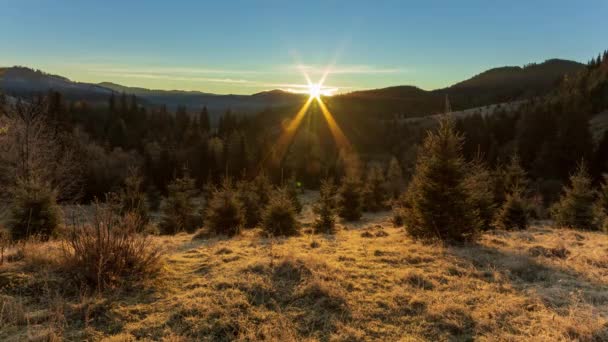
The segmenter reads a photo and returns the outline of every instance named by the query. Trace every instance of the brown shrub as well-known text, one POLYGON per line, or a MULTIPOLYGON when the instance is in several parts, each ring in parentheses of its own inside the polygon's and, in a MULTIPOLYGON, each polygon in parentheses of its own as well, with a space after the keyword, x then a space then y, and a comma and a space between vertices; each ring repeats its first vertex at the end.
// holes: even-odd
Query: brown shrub
POLYGON ((152 245, 150 240, 146 237, 136 233, 137 221, 126 217, 117 217, 106 207, 96 204, 92 224, 88 226, 73 227, 72 231, 66 239, 63 246, 66 267, 76 280, 100 291, 122 285, 128 280, 140 280, 156 274, 160 271, 160 251, 152 245))

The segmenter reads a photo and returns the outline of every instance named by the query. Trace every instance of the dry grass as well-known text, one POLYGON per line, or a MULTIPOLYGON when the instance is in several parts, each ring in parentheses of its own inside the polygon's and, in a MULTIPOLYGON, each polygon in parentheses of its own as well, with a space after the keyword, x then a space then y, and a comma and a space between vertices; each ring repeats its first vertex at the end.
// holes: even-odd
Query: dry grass
MULTIPOLYGON (((478 245, 455 247, 417 244, 406 237, 402 229, 392 227, 388 212, 364 217, 362 222, 342 227, 333 235, 307 235, 269 240, 258 230, 250 230, 231 238, 193 239, 191 234, 154 238, 165 250, 166 267, 154 284, 136 291, 126 291, 95 297, 65 294, 58 291, 60 276, 53 261, 40 261, 40 255, 55 255, 61 246, 51 243, 33 245, 19 260, 13 259, 0 268, 0 340, 46 339, 127 341, 138 340, 188 341, 197 340, 271 340, 275 341, 306 340, 336 341, 379 340, 413 340, 564 341, 568 340, 599 341, 608 339, 608 240, 602 233, 560 230, 538 225, 527 231, 486 233, 478 245), (37 255, 35 249, 46 250, 37 255)), ((305 213, 303 227, 311 222, 305 213)))

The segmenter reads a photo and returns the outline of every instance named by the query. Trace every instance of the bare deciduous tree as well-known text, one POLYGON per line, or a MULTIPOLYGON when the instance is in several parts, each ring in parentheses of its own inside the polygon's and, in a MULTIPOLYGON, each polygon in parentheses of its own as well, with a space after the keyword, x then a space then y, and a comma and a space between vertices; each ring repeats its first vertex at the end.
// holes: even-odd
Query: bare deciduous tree
POLYGON ((37 97, 28 101, 9 99, 3 99, 0 104, 0 184, 7 189, 16 184, 17 179, 30 180, 34 177, 47 183, 56 191, 60 199, 67 199, 76 194, 78 187, 77 166, 75 162, 74 151, 68 144, 68 140, 59 136, 50 128, 47 113, 48 106, 45 98, 37 97))

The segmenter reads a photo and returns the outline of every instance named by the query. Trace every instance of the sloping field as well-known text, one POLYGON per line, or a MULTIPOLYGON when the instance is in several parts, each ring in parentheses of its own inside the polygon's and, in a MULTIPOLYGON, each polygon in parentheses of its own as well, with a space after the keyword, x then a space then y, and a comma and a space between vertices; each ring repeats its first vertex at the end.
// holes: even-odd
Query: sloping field
POLYGON ((73 294, 66 290, 53 266, 61 260, 58 243, 31 244, 19 261, 9 262, 0 268, 0 340, 97 340, 106 339, 114 341, 147 340, 185 341, 194 340, 224 341, 229 340, 334 340, 339 341, 394 340, 463 340, 606 341, 608 337, 608 244, 605 234, 562 230, 537 225, 526 232, 487 232, 478 245, 453 247, 421 244, 410 240, 402 229, 390 227, 388 213, 367 216, 356 225, 346 224, 334 235, 312 235, 306 232, 294 238, 267 239, 257 230, 246 231, 237 237, 202 239, 187 234, 154 238, 164 250, 164 270, 161 276, 139 288, 110 291, 100 295, 73 294))

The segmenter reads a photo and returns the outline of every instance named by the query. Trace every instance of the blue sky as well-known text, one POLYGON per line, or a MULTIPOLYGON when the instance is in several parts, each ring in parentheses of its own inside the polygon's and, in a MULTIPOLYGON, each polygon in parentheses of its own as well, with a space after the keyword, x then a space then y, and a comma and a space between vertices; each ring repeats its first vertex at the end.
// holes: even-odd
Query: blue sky
POLYGON ((608 48, 608 19, 608 1, 450 1, 287 1, 271 0, 227 1, 158 1, 0 0, 0 66, 25 65, 85 82, 110 81, 126 85, 163 89, 185 89, 221 93, 248 94, 271 88, 289 88, 306 82, 300 71, 305 70, 315 82, 329 64, 333 66, 325 83, 344 91, 406 84, 428 89, 442 88, 492 67, 540 62, 549 58, 562 58, 585 62, 592 56, 608 48))

